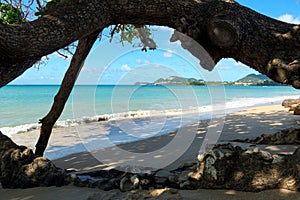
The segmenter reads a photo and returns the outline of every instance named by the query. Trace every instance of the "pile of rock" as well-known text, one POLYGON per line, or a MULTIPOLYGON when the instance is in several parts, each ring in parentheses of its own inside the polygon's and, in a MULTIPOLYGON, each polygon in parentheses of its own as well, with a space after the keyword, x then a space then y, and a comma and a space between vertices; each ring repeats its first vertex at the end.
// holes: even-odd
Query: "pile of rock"
POLYGON ((198 171, 196 172, 194 177, 198 180, 200 188, 217 189, 231 189, 243 191, 259 191, 267 189, 281 188, 293 190, 298 190, 299 186, 298 176, 291 175, 294 173, 293 169, 299 160, 298 155, 286 156, 273 155, 268 152, 255 148, 242 149, 241 147, 228 144, 219 144, 207 153, 198 155, 199 164, 198 171), (287 182, 296 180, 292 183, 287 185, 287 182), (292 180, 288 177, 293 177, 292 180))
POLYGON ((289 111, 293 111, 294 113, 294 115, 300 115, 300 98, 298 99, 286 99, 282 102, 282 106, 286 107, 284 108, 289 108, 289 111))
POLYGON ((76 172, 69 172, 69 182, 73 183, 76 186, 83 187, 98 188, 104 190, 120 189, 123 192, 134 190, 142 190, 161 189, 165 188, 184 189, 198 189, 198 184, 196 180, 192 178, 192 174, 197 170, 197 163, 186 163, 182 165, 182 166, 175 170, 169 171, 165 169, 162 169, 154 171, 146 171, 140 170, 140 173, 136 173, 120 171, 115 169, 107 170, 102 170, 91 172, 84 173, 76 172))
POLYGON ((262 134, 261 136, 257 137, 254 139, 248 139, 250 138, 244 139, 240 139, 232 140, 232 142, 239 142, 244 143, 259 144, 278 145, 299 145, 300 143, 300 128, 296 127, 298 128, 291 127, 293 128, 290 128, 282 130, 279 131, 274 134, 262 134))
POLYGON ((256 148, 243 149, 238 146, 234 146, 230 144, 218 144, 210 151, 198 155, 198 163, 187 163, 175 170, 169 171, 165 169, 154 171, 149 171, 146 173, 136 173, 124 172, 116 170, 103 171, 81 174, 83 173, 73 173, 73 183, 78 186, 95 187, 106 190, 117 189, 124 191, 137 191, 158 189, 171 188, 175 192, 179 189, 185 189, 190 190, 202 188, 215 189, 231 189, 245 191, 259 191, 269 189, 279 188, 299 191, 300 185, 300 174, 298 170, 300 163, 300 148, 292 155, 274 155, 256 148))
POLYGON ((65 171, 55 167, 49 160, 34 155, 31 150, 24 147, 18 146, 7 137, 0 133, 0 151, 0 180, 3 188, 26 188, 31 187, 73 184, 80 187, 85 187, 98 188, 104 190, 118 189, 123 192, 130 191, 139 191, 169 188, 172 193, 176 193, 180 189, 197 189, 201 188, 218 189, 231 189, 245 191, 262 191, 260 190, 279 188, 300 191, 300 175, 299 171, 300 161, 300 148, 296 150, 293 155, 274 155, 256 148, 243 149, 238 146, 234 146, 230 144, 219 144, 214 146, 210 151, 198 155, 198 163, 185 163, 177 169, 171 171, 164 169, 157 170, 143 169, 131 171, 115 170, 117 169, 95 171, 86 173, 78 172, 65 171))

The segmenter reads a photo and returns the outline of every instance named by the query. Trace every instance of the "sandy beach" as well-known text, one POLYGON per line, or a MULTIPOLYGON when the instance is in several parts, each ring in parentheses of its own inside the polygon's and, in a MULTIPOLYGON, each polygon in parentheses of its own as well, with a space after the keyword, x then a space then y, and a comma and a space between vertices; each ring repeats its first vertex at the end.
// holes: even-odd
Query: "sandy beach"
MULTIPOLYGON (((89 152, 78 153, 70 155, 54 160, 54 163, 59 167, 66 169, 72 169, 80 171, 90 171, 99 169, 118 168, 125 168, 130 165, 134 167, 138 166, 155 168, 162 167, 168 169, 176 169, 183 163, 197 161, 198 152, 210 146, 213 142, 223 143, 227 143, 235 139, 244 139, 249 138, 253 139, 263 134, 272 134, 283 129, 291 127, 300 127, 300 120, 299 116, 295 116, 280 105, 266 105, 268 106, 252 107, 217 119, 199 121, 198 123, 182 127, 178 132, 135 142, 128 143, 89 152), (164 148, 169 145, 171 148, 164 148)), ((225 190, 211 190, 181 191, 165 190, 143 191, 143 194, 130 192, 124 193, 116 190, 105 192, 98 189, 82 188, 71 186, 58 188, 54 187, 46 188, 37 188, 22 190, 14 190, 0 189, 0 199, 51 199, 58 196, 63 199, 86 199, 91 196, 97 197, 97 199, 133 199, 144 196, 152 197, 156 199, 255 199, 295 199, 300 199, 300 194, 294 192, 283 190, 270 190, 257 193, 248 193, 225 190)), ((48 148, 54 150, 62 146, 69 146, 80 145, 81 139, 75 134, 78 129, 68 130, 68 135, 64 134, 64 128, 59 128, 54 130, 50 143, 48 148)), ((234 145, 238 145, 244 148, 251 147, 257 147, 276 154, 290 154, 298 147, 291 145, 258 145, 254 146, 250 144, 233 142, 234 145)), ((11 138, 18 144, 33 147, 38 135, 38 130, 32 132, 15 135, 11 138)), ((90 139, 97 140, 97 136, 90 135, 90 139)))

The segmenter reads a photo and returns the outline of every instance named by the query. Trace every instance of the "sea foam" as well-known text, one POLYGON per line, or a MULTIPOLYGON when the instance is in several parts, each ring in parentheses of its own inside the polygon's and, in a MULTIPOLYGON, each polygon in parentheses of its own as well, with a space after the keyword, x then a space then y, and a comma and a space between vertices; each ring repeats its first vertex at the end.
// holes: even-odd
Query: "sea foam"
MULTIPOLYGON (((76 119, 70 119, 60 120, 56 122, 54 128, 61 128, 72 127, 77 126, 82 124, 98 122, 104 121, 121 120, 133 119, 146 118, 158 117, 165 116, 165 117, 172 116, 189 115, 193 115, 193 120, 197 114, 199 119, 207 119, 211 117, 221 116, 225 114, 231 113, 245 108, 253 106, 274 103, 281 103, 281 101, 287 98, 300 98, 297 96, 276 96, 278 97, 254 98, 234 98, 224 103, 213 104, 211 105, 206 105, 198 107, 191 107, 183 109, 156 110, 145 110, 131 111, 119 113, 106 114, 93 116, 84 116, 80 118, 76 119)), ((30 123, 11 127, 1 127, 0 131, 6 135, 11 136, 14 134, 16 134, 38 130, 42 124, 36 123, 30 123)), ((190 122, 194 124, 194 120, 190 122)))

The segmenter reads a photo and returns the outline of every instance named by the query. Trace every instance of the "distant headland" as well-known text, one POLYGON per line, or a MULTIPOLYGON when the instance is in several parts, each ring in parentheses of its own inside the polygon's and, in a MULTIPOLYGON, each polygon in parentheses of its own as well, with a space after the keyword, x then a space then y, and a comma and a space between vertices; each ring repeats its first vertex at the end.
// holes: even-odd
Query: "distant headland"
POLYGON ((265 75, 259 74, 250 74, 248 75, 235 81, 222 81, 224 82, 216 81, 206 81, 202 79, 188 78, 181 77, 177 76, 171 76, 167 78, 160 78, 153 82, 136 82, 135 85, 231 85, 252 86, 282 86, 285 84, 278 83, 272 80, 265 75))

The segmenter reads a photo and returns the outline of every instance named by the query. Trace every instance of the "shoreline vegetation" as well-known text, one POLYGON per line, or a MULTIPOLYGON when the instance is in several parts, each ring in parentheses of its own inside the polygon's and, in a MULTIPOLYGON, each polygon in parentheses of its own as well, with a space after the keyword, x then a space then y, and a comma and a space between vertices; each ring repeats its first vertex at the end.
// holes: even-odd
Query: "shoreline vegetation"
MULTIPOLYGON (((294 199, 299 198, 299 194, 293 191, 293 187, 288 188, 289 190, 282 189, 268 190, 257 193, 247 193, 236 191, 242 189, 235 185, 236 190, 189 190, 189 186, 193 186, 188 173, 190 168, 198 167, 199 164, 193 165, 204 158, 200 157, 196 158, 208 124, 208 120, 203 120, 195 124, 184 127, 184 134, 196 134, 189 131, 192 126, 197 126, 197 136, 195 141, 191 144, 190 148, 171 165, 166 167, 164 171, 154 172, 160 176, 154 181, 166 181, 175 174, 180 171, 180 179, 176 179, 179 185, 177 189, 170 187, 141 189, 133 187, 135 181, 145 181, 140 175, 134 176, 129 173, 121 178, 122 188, 104 191, 92 184, 89 180, 94 180, 92 177, 85 182, 84 181, 79 184, 80 188, 71 185, 58 188, 53 187, 49 188, 36 188, 16 191, 7 189, 0 189, 1 197, 5 199, 24 198, 31 194, 33 198, 37 199, 53 197, 59 193, 64 194, 64 199, 100 199, 104 198, 111 199, 117 198, 128 199, 142 199, 145 197, 156 199, 200 199, 198 197, 220 199, 246 199, 263 198, 267 196, 271 199, 285 198, 294 199)), ((226 144, 221 149, 215 159, 215 163, 220 162, 220 152, 227 152, 228 155, 238 147, 244 149, 242 156, 251 155, 255 157, 249 157, 248 167, 242 166, 249 171, 248 175, 255 171, 252 165, 256 159, 264 159, 258 162, 267 164, 265 168, 268 172, 268 167, 272 168, 273 162, 280 163, 283 159, 282 155, 294 156, 293 152, 297 149, 298 145, 253 144, 249 143, 232 142, 231 140, 236 139, 245 140, 249 138, 255 139, 263 134, 274 134, 284 129, 292 127, 299 127, 299 118, 293 115, 280 105, 269 105, 249 108, 226 116, 222 133, 218 141, 219 144, 226 144), (230 142, 232 146, 225 146, 230 142)), ((111 163, 111 166, 101 164, 92 154, 101 154, 102 158, 107 160, 112 159, 112 155, 118 156, 118 153, 113 146, 93 152, 84 152, 63 157, 53 161, 56 166, 71 171, 77 171, 81 173, 90 172, 93 174, 81 174, 86 177, 97 174, 98 170, 113 168, 115 163, 111 163)), ((142 148, 150 147, 156 149, 166 144, 174 137, 174 132, 166 135, 135 142, 119 145, 119 148, 130 151, 137 152, 142 148)), ((66 138, 66 129, 54 129, 52 140, 49 147, 50 149, 63 143, 68 146, 73 146, 76 135, 69 134, 66 138)), ((236 178, 240 177, 240 183, 245 180, 249 182, 249 188, 244 188, 243 191, 260 191, 265 189, 280 188, 287 188, 283 185, 275 187, 270 185, 270 188, 261 187, 258 177, 268 180, 271 184, 274 179, 266 179, 262 177, 274 176, 271 174, 266 173, 260 175, 254 176, 252 182, 245 177, 239 176, 238 173, 236 178)), ((25 133, 12 138, 19 145, 31 146, 35 143, 33 139, 38 132, 33 132, 29 133, 25 133)), ((205 175, 213 175, 207 178, 214 183, 214 173, 211 171, 205 175)), ((116 157, 121 163, 126 158, 120 157, 116 157)), ((219 166, 211 163, 209 170, 213 170, 213 166, 219 166)), ((206 164, 208 161, 207 159, 213 155, 206 157, 206 164)), ((146 156, 143 161, 146 162, 148 158, 146 156)), ((134 158, 127 158, 132 160, 134 164, 134 158)), ((289 184, 292 182, 281 182, 289 184)), ((234 163, 227 163, 228 166, 234 163)), ((223 175, 218 173, 218 177, 223 175)))
POLYGON ((287 86, 284 84, 278 83, 272 80, 266 76, 261 74, 255 75, 257 74, 250 74, 248 75, 235 81, 229 82, 231 81, 206 81, 202 79, 188 78, 181 77, 177 76, 171 76, 167 78, 160 78, 153 82, 136 82, 135 85, 193 85, 198 86, 196 85, 202 86, 206 85, 213 86, 225 85, 232 86, 280 86, 287 86))

